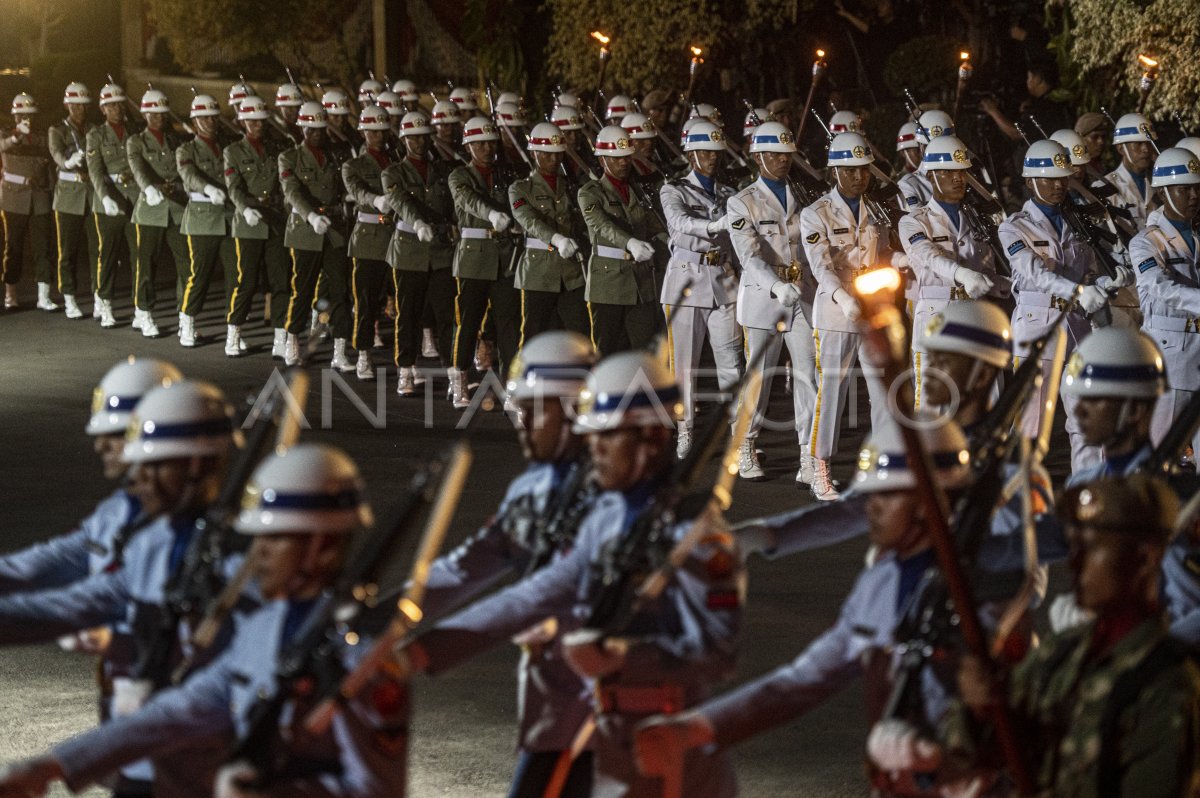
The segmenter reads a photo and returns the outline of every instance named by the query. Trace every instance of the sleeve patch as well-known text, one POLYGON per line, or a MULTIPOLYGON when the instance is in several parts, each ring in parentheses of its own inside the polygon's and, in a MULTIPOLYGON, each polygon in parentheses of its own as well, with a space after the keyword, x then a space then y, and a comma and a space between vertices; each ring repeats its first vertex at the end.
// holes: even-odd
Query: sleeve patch
POLYGON ((526 199, 522 198, 514 202, 512 206, 514 210, 519 208, 526 204, 526 199))
POLYGON ((908 206, 916 206, 919 201, 918 197, 914 196, 905 197, 905 201, 908 206))
POLYGON ((226 169, 224 175, 228 176, 232 175, 236 173, 236 169, 232 167, 230 167, 226 169))
POLYGON ((815 244, 820 238, 820 232, 814 232, 805 237, 805 241, 810 244, 815 244))
POLYGON ((1027 247, 1024 242, 1019 240, 1012 243, 1007 249, 1008 254, 1010 257, 1027 247))
POLYGON ((1145 260, 1138 264, 1138 268, 1139 272, 1145 272, 1152 268, 1156 265, 1156 260, 1152 257, 1145 260))
POLYGON ((927 235, 923 232, 918 232, 909 237, 908 242, 910 245, 922 240, 927 240, 927 235))
POLYGON ((290 177, 294 173, 289 169, 284 169, 281 173, 281 178, 285 179, 290 177))
POLYGON ((734 220, 731 224, 732 229, 740 230, 744 228, 746 224, 746 220, 745 217, 734 220))
POLYGON ((593 203, 585 207, 584 210, 585 213, 590 213, 596 210, 597 204, 593 203))

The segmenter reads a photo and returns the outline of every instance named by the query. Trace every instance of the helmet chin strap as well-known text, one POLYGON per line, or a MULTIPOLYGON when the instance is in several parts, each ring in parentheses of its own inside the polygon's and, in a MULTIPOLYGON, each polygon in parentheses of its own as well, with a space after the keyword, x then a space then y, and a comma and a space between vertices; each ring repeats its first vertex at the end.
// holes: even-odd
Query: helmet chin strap
POLYGON ((1133 401, 1127 397, 1122 403, 1118 413, 1116 422, 1113 434, 1102 444, 1106 450, 1122 442, 1125 437, 1131 433, 1128 423, 1133 401))
POLYGON ((786 175, 786 171, 784 174, 778 176, 767 167, 763 153, 758 153, 758 160, 760 168, 763 174, 776 181, 782 181, 786 175))
POLYGON ((1191 216, 1184 210, 1178 207, 1172 197, 1172 193, 1168 190, 1164 188, 1162 194, 1166 202, 1174 212, 1176 214, 1184 220, 1191 221, 1191 216))
POLYGON ((1040 202, 1045 205, 1055 205, 1045 198, 1040 190, 1039 184, 1037 179, 1033 179, 1032 182, 1033 192, 1040 202))

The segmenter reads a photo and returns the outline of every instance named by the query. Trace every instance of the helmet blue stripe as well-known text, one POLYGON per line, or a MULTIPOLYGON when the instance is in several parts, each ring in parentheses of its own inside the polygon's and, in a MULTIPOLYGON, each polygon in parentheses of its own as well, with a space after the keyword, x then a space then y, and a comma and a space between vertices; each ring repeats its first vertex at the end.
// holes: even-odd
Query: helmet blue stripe
POLYGON ((150 440, 228 435, 232 429, 231 421, 227 418, 221 418, 207 421, 175 424, 159 424, 147 421, 142 421, 138 433, 139 439, 150 440))
POLYGON ((1024 166, 1032 168, 1036 168, 1051 167, 1055 166, 1053 158, 1026 158, 1024 161, 1024 166))
POLYGON ((633 395, 621 394, 602 394, 598 396, 591 412, 611 412, 618 409, 624 410, 657 405, 662 406, 672 405, 679 400, 680 394, 677 386, 669 386, 650 393, 642 392, 633 395))
MULTIPOLYGON (((881 452, 876 456, 875 465, 878 470, 905 469, 909 468, 908 457, 906 453, 881 452)), ((935 468, 940 469, 950 468, 961 464, 961 453, 957 451, 930 452, 930 457, 935 468)))
POLYGON ((361 493, 356 489, 349 489, 334 493, 282 493, 269 489, 263 491, 259 501, 260 507, 283 510, 343 510, 356 509, 362 502, 361 493))
POLYGON ((1077 379, 1091 379, 1118 382, 1137 382, 1161 379, 1163 375, 1162 367, 1157 364, 1123 366, 1113 365, 1085 364, 1077 379))
POLYGON ((1162 177, 1189 173, 1189 169, 1187 164, 1179 164, 1171 166, 1155 167, 1153 173, 1153 177, 1162 177))
POLYGON ((1009 340, 998 334, 979 328, 956 322, 947 322, 939 332, 939 336, 946 336, 959 338, 978 343, 1007 352, 1011 352, 1011 345, 1009 340))

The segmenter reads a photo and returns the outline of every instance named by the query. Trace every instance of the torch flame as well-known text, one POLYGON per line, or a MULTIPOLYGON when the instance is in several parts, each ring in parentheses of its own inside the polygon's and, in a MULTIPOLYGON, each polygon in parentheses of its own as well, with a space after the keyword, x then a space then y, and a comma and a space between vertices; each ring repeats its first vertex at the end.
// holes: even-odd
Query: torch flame
POLYGON ((854 287, 859 296, 864 298, 885 290, 894 292, 900 287, 901 283, 900 273, 894 268, 890 267, 882 267, 864 273, 854 280, 854 287))
POLYGON ((701 56, 703 52, 702 48, 698 46, 693 45, 689 48, 693 56, 697 57, 701 56))
POLYGON ((1138 61, 1148 69, 1153 69, 1157 67, 1159 63, 1158 61, 1144 54, 1138 54, 1138 61))
POLYGON ((818 59, 822 59, 826 56, 826 52, 822 49, 817 49, 816 54, 818 59))
POLYGON ((960 59, 965 62, 970 59, 970 53, 967 51, 960 51, 960 59))
POLYGON ((607 45, 611 42, 611 38, 599 31, 592 31, 589 35, 598 41, 603 45, 607 45))

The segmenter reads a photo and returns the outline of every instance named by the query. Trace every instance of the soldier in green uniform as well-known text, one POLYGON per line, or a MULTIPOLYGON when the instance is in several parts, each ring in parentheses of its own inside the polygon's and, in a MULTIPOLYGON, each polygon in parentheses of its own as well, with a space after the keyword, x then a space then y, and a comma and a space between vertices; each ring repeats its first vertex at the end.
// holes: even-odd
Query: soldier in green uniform
POLYGON ((0 219, 3 225, 4 239, 3 260, 0 267, 5 285, 5 308, 18 307, 17 294, 27 242, 31 252, 37 284, 37 308, 52 312, 59 307, 50 298, 51 263, 49 227, 52 198, 49 179, 50 159, 46 137, 32 132, 32 117, 38 111, 31 95, 22 92, 14 98, 11 110, 16 125, 10 135, 0 140, 3 166, 3 185, 0 189, 0 219))
POLYGON ((579 242, 586 239, 586 229, 574 201, 571 182, 561 169, 566 145, 565 138, 556 125, 550 122, 542 122, 535 126, 530 135, 528 146, 536 167, 531 176, 516 181, 510 186, 509 197, 516 222, 526 231, 525 248, 518 265, 515 286, 521 290, 521 343, 544 331, 560 327, 589 336, 590 326, 583 294, 585 275, 579 242))
POLYGON ((578 203, 588 228, 592 248, 585 294, 592 323, 593 341, 602 357, 619 351, 645 347, 652 340, 659 323, 658 293, 653 272, 654 246, 649 242, 666 234, 649 210, 638 203, 628 182, 633 152, 627 132, 619 126, 609 125, 602 129, 596 139, 595 152, 604 171, 602 178, 589 181, 579 190, 578 203))
POLYGON ((89 130, 86 140, 87 151, 86 158, 89 179, 95 191, 92 204, 98 243, 98 252, 94 282, 97 304, 92 317, 99 317, 102 328, 114 328, 116 324, 111 303, 118 259, 121 255, 123 238, 128 252, 136 251, 135 230, 130 220, 130 214, 140 192, 129 165, 125 143, 129 133, 126 128, 125 104, 127 100, 123 88, 116 84, 107 84, 102 88, 99 102, 106 122, 89 130))
POLYGON ((180 230, 187 238, 188 256, 182 292, 179 302, 179 335, 181 346, 192 347, 198 343, 194 319, 202 310, 213 272, 221 258, 231 215, 227 209, 222 149, 217 140, 217 120, 220 110, 216 100, 209 95, 199 94, 192 99, 190 115, 196 134, 194 139, 179 146, 176 152, 178 170, 188 197, 180 230))
POLYGON ((469 403, 467 380, 478 335, 488 314, 493 318, 497 334, 498 354, 498 373, 504 374, 519 342, 519 296, 513 284, 514 246, 512 233, 506 235, 514 222, 508 212, 508 186, 511 181, 504 172, 494 168, 499 144, 499 132, 487 117, 475 116, 464 125, 463 141, 472 160, 470 165, 460 166, 450 174, 449 182, 460 234, 454 257, 454 275, 457 279, 456 324, 453 345, 451 392, 455 408, 465 408, 469 403))
POLYGON ((392 210, 382 182, 382 174, 393 162, 385 149, 386 139, 391 126, 387 111, 377 105, 366 105, 360 113, 359 128, 366 140, 362 154, 342 165, 341 172, 347 195, 354 198, 356 221, 349 243, 349 254, 352 260, 351 282, 353 293, 353 336, 350 344, 358 353, 356 375, 361 380, 374 380, 375 372, 369 351, 373 342, 375 326, 381 314, 387 270, 386 260, 393 229, 392 210))
POLYGON ((299 334, 305 327, 305 316, 312 304, 319 275, 328 288, 330 321, 335 341, 331 366, 343 372, 356 369, 346 356, 346 346, 351 330, 349 307, 349 286, 346 251, 347 245, 346 222, 342 203, 343 189, 339 167, 326 148, 327 115, 319 102, 307 101, 300 108, 297 121, 304 132, 305 143, 281 153, 277 161, 286 204, 290 210, 283 243, 290 249, 294 273, 285 322, 287 333, 284 362, 292 366, 300 363, 299 334))
POLYGON ((126 149, 131 170, 141 190, 132 215, 135 228, 136 251, 134 255, 134 328, 140 329, 144 337, 158 337, 159 331, 153 317, 153 308, 155 301, 155 278, 165 242, 173 258, 173 270, 177 274, 188 259, 188 250, 180 228, 187 199, 177 168, 175 152, 181 141, 169 125, 169 103, 164 93, 151 88, 143 95, 140 108, 146 123, 146 129, 127 138, 126 149))
POLYGON ((290 292, 291 266, 283 241, 284 213, 282 196, 278 175, 277 158, 283 145, 282 140, 266 136, 269 113, 264 101, 256 96, 244 97, 238 109, 238 117, 246 132, 243 138, 227 146, 223 152, 225 186, 235 209, 231 225, 235 256, 235 281, 228 301, 226 355, 235 356, 241 351, 241 328, 249 315, 253 295, 264 279, 272 300, 270 304, 270 321, 274 331, 272 357, 283 359, 286 339, 286 298, 290 292))
POLYGON ((1006 683, 978 659, 965 657, 959 673, 959 688, 966 711, 953 714, 945 746, 947 753, 975 760, 995 753, 986 718, 995 702, 1007 701, 1022 749, 1042 795, 1088 798, 1095 796, 1193 796, 1200 787, 1200 675, 1181 645, 1168 637, 1158 589, 1162 559, 1176 522, 1178 500, 1166 484, 1147 475, 1136 475, 1102 479, 1070 489, 1059 506, 1070 545, 1069 563, 1077 605, 1095 614, 1095 620, 1049 637, 1017 666, 1006 683))
POLYGON ((382 175, 382 184, 397 219, 387 253, 387 262, 392 268, 397 310, 394 340, 394 358, 399 371, 397 393, 403 397, 415 394, 417 358, 421 348, 422 316, 427 304, 432 312, 439 356, 453 385, 454 373, 448 356, 451 351, 454 320, 455 287, 451 266, 454 253, 451 232, 456 222, 448 181, 453 162, 433 156, 433 130, 427 117, 419 111, 411 111, 401 119, 400 133, 407 155, 401 162, 389 166, 382 175))
POLYGON ((289 82, 280 85, 277 89, 275 99, 275 104, 278 110, 278 115, 274 120, 278 129, 291 140, 292 144, 299 144, 303 142, 303 135, 297 121, 299 109, 303 102, 303 95, 295 84, 289 82))
POLYGON ((448 100, 435 102, 430 114, 430 119, 435 131, 433 141, 435 153, 442 159, 456 164, 469 162, 461 150, 462 118, 461 113, 457 104, 448 100))
POLYGON ((72 82, 65 88, 63 102, 68 116, 48 129, 48 139, 50 154, 58 170, 54 191, 53 205, 57 251, 57 289, 63 294, 66 316, 70 319, 82 319, 83 313, 76 301, 77 263, 82 258, 88 265, 97 259, 93 228, 87 224, 91 197, 88 181, 89 175, 85 161, 87 135, 94 126, 86 120, 87 108, 91 103, 90 93, 84 83, 72 82))

